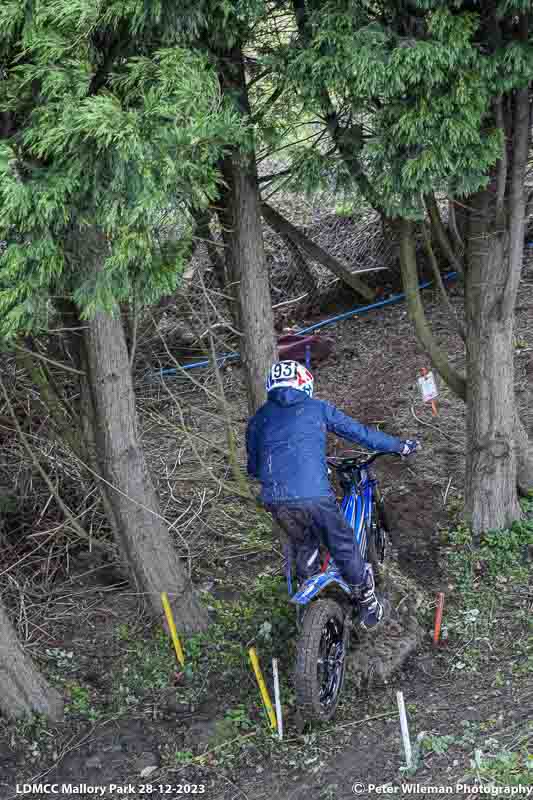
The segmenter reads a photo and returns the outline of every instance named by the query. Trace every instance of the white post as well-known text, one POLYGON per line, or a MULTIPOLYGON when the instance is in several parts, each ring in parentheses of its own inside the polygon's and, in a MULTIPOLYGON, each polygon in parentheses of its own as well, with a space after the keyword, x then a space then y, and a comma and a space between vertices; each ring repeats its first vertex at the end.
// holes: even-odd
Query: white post
POLYGON ((407 768, 410 769, 412 765, 412 752, 407 720, 404 701, 403 692, 397 691, 396 695, 399 712, 401 731, 405 755, 407 768))
POLYGON ((275 658, 272 659, 273 674, 274 690, 275 707, 279 739, 283 740, 283 730, 282 713, 280 697, 280 691, 278 667, 278 660, 275 658))

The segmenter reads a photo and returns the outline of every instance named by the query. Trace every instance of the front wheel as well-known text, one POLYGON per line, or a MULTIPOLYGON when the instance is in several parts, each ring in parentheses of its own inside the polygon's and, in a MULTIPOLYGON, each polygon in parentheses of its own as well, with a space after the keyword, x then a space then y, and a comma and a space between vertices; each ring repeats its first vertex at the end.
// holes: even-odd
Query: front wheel
POLYGON ((297 647, 297 655, 295 681, 297 705, 306 720, 327 721, 334 715, 339 701, 345 673, 347 642, 347 621, 340 605, 334 601, 325 599, 313 602, 306 611, 297 647))
POLYGON ((380 497, 380 500, 374 501, 372 511, 372 520, 369 527, 368 536, 368 544, 367 559, 371 564, 373 569, 375 581, 378 588, 382 588, 384 581, 384 565, 388 541, 387 533, 389 529, 383 501, 380 497))

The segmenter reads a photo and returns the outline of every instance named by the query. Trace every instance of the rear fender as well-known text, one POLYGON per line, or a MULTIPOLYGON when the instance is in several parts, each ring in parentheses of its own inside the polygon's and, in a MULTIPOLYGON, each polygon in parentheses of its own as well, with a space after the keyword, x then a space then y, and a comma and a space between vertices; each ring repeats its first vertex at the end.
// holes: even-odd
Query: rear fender
POLYGON ((337 569, 325 572, 313 576, 307 579, 296 593, 290 598, 292 603, 303 605, 307 604, 327 588, 333 588, 340 589, 348 598, 352 594, 350 588, 342 578, 337 569))

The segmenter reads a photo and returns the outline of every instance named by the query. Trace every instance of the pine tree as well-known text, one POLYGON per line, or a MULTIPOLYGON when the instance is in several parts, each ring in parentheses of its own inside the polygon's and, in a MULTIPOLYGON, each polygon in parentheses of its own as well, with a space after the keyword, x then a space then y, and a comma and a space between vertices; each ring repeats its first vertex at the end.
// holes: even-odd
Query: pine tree
POLYGON ((116 7, 102 15, 97 1, 35 3, 33 14, 24 16, 25 4, 16 0, 1 9, 5 77, 0 86, 1 111, 9 126, 0 148, 1 232, 9 245, 2 258, 0 302, 3 336, 44 327, 56 309, 49 299, 64 293, 73 299, 85 319, 98 310, 115 311, 120 303, 137 298, 146 305, 175 290, 183 265, 182 254, 188 254, 191 225, 188 208, 205 206, 216 196, 217 164, 227 142, 239 140, 233 113, 222 102, 216 76, 204 55, 173 44, 182 29, 179 16, 170 30, 140 2, 116 7), (78 243, 89 228, 101 232, 105 268, 97 273, 81 264, 78 243), (172 242, 160 243, 155 223, 163 210, 171 210, 181 235, 172 242))
MULTIPOLYGON (((222 172, 226 185, 221 194, 221 218, 228 246, 226 258, 230 280, 238 300, 239 320, 242 331, 242 356, 246 374, 249 411, 253 414, 266 400, 265 377, 277 354, 274 333, 274 322, 267 267, 264 249, 261 207, 254 143, 252 138, 247 147, 236 148, 222 161, 222 172)), ((221 85, 225 94, 233 99, 245 123, 250 117, 250 110, 242 50, 240 46, 235 46, 218 60, 221 85)))
POLYGON ((267 19, 271 9, 270 4, 261 0, 241 0, 231 4, 224 0, 205 0, 193 5, 198 15, 195 29, 189 28, 187 40, 191 47, 207 52, 216 69, 224 98, 240 120, 243 140, 231 147, 220 163, 221 178, 216 206, 226 245, 226 271, 229 281, 228 290, 234 294, 236 300, 238 323, 242 331, 241 354, 246 380, 249 410, 252 414, 266 400, 265 377, 276 356, 273 313, 263 239, 260 196, 256 162, 257 120, 251 110, 248 86, 250 79, 250 64, 254 64, 254 71, 260 70, 261 62, 254 51, 254 58, 246 57, 245 50, 254 48, 257 28, 267 19))
POLYGON ((21 0, 12 0, 0 7, 0 59, 3 67, 0 85, 0 239, 8 243, 0 258, 0 333, 6 341, 28 332, 37 335, 59 317, 71 328, 78 328, 71 341, 85 375, 80 388, 85 397, 85 426, 95 447, 95 463, 110 520, 133 581, 151 613, 160 615, 160 591, 168 591, 179 626, 186 631, 204 626, 206 617, 172 546, 138 438, 133 387, 119 305, 134 301, 139 308, 173 292, 189 256, 193 212, 206 208, 218 193, 218 165, 227 148, 242 142, 241 126, 221 93, 217 75, 204 52, 186 47, 186 31, 196 23, 194 10, 185 20, 172 2, 114 4, 104 7, 95 0, 57 0, 28 4, 21 0), (163 211, 173 218, 176 237, 161 242, 155 225, 163 211))
POLYGON ((402 274, 409 287, 408 298, 418 334, 444 379, 467 400, 467 442, 466 511, 475 533, 506 526, 520 515, 516 488, 529 489, 533 484, 531 449, 515 408, 513 365, 514 309, 522 261, 525 209, 524 183, 530 140, 530 95, 533 76, 532 4, 523 0, 487 3, 433 0, 367 3, 350 0, 293 0, 294 29, 299 35, 277 53, 278 69, 307 110, 322 117, 329 140, 319 151, 300 157, 307 179, 335 175, 338 185, 356 185, 359 193, 397 228, 402 241, 402 274), (465 291, 467 376, 456 373, 434 342, 417 297, 416 263, 413 236, 427 212, 440 249, 464 275, 465 291), (464 212, 460 214, 464 241, 443 226, 435 198, 446 196, 464 212))

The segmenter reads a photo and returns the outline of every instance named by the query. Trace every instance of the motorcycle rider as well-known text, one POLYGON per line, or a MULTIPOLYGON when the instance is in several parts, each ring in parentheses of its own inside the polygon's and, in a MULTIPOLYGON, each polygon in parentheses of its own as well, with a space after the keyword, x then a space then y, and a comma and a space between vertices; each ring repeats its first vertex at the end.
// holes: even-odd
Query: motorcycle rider
POLYGON ((367 629, 375 627, 383 618, 383 605, 376 596, 374 579, 371 564, 363 562, 353 531, 341 512, 330 484, 326 459, 326 443, 328 431, 373 450, 408 455, 416 451, 420 443, 413 440, 403 440, 365 426, 343 413, 332 404, 313 398, 313 377, 310 371, 296 361, 279 361, 272 365, 266 383, 268 400, 249 421, 246 433, 248 475, 260 481, 262 488, 260 497, 264 505, 286 534, 295 557, 298 579, 303 580, 316 572, 319 566, 319 544, 324 543, 360 606, 360 625, 367 629))

